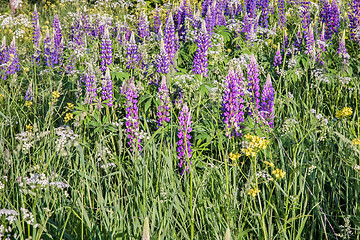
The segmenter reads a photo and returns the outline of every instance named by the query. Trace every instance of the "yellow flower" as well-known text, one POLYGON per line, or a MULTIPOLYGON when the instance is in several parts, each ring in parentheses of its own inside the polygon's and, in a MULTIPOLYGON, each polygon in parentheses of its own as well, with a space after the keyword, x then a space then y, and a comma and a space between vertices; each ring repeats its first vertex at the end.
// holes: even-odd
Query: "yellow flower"
POLYGON ((231 49, 227 49, 227 52, 230 53, 231 51, 231 49))
POLYGON ((28 67, 24 67, 24 71, 28 72, 29 70, 29 68, 28 67))
POLYGON ((283 179, 285 177, 286 173, 286 172, 280 169, 275 169, 277 170, 273 170, 272 173, 276 178, 280 178, 283 179))
POLYGON ((241 155, 239 153, 235 153, 234 155, 234 153, 230 153, 229 156, 229 157, 232 161, 236 161, 241 155))
POLYGON ((266 161, 264 161, 265 164, 271 167, 274 167, 274 164, 270 162, 266 161))
POLYGON ((31 107, 32 103, 33 105, 32 101, 26 101, 25 104, 25 106, 30 107, 31 107))
POLYGON ((65 119, 64 117, 65 122, 67 122, 73 119, 73 114, 71 113, 66 113, 65 119))
POLYGON ((360 145, 360 139, 356 138, 352 140, 352 145, 360 145))
POLYGON ((258 188, 253 188, 248 191, 248 195, 252 196, 253 198, 256 197, 257 194, 261 192, 260 191, 258 188))
POLYGON ((72 110, 74 109, 74 104, 72 103, 67 103, 67 107, 72 110))
POLYGON ((30 125, 26 125, 26 131, 31 132, 33 130, 33 126, 32 126, 29 124, 30 125))
POLYGON ((337 110, 336 117, 338 118, 351 116, 353 112, 352 109, 353 108, 348 107, 344 107, 342 110, 338 111, 337 110))
POLYGON ((52 97, 55 99, 59 98, 60 96, 60 95, 59 91, 53 91, 52 93, 52 97))

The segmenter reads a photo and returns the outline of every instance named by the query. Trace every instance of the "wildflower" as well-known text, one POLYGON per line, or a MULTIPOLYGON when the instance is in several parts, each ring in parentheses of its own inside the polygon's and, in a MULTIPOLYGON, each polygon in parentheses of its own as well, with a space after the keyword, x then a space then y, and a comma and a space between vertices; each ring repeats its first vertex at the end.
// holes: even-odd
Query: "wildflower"
POLYGON ((113 60, 111 59, 113 58, 112 53, 113 52, 111 40, 110 40, 108 28, 106 28, 102 39, 101 46, 101 59, 102 57, 101 65, 101 69, 104 74, 106 70, 110 65, 111 65, 113 60))
POLYGON ((93 69, 92 64, 90 64, 88 72, 85 75, 84 79, 86 90, 86 99, 89 104, 93 103, 94 99, 96 99, 97 95, 97 89, 96 78, 95 73, 93 69))
POLYGON ((169 60, 172 64, 172 61, 175 55, 176 50, 175 41, 175 28, 173 18, 171 13, 169 13, 166 22, 164 30, 164 46, 169 58, 169 60))
POLYGON ((338 111, 337 110, 336 117, 337 118, 346 117, 351 116, 353 112, 352 108, 348 107, 344 107, 342 110, 338 111))
POLYGON ((352 145, 360 145, 360 139, 358 138, 356 138, 352 140, 352 145))
POLYGON ((280 169, 275 169, 277 170, 273 170, 272 173, 275 177, 275 178, 279 178, 283 179, 285 177, 286 173, 286 172, 280 169))
POLYGON ((102 93, 101 99, 104 101, 108 100, 108 103, 104 103, 108 106, 111 107, 113 106, 113 84, 111 79, 109 67, 108 69, 107 67, 106 72, 104 78, 102 82, 102 90, 101 95, 102 93))
POLYGON ((30 83, 25 95, 25 101, 28 102, 32 102, 33 100, 33 95, 32 84, 30 83))
POLYGON ((157 123, 158 121, 158 126, 163 126, 164 122, 166 123, 170 121, 169 114, 169 106, 170 100, 169 95, 169 91, 166 85, 166 77, 164 76, 163 75, 158 92, 158 95, 161 102, 158 108, 158 112, 157 114, 158 118, 157 123))
POLYGON ((57 14, 54 16, 53 23, 53 31, 54 29, 53 39, 54 47, 52 55, 52 63, 55 64, 61 64, 61 57, 63 50, 63 40, 61 27, 60 22, 60 20, 57 14))
POLYGON ((33 130, 33 126, 29 124, 27 125, 26 126, 26 131, 31 132, 33 130))
POLYGON ((52 94, 53 99, 57 99, 61 96, 60 95, 59 91, 53 91, 52 94))
POLYGON ((128 144, 132 150, 130 151, 134 151, 134 147, 139 147, 137 148, 141 151, 142 149, 140 145, 141 141, 139 137, 138 138, 139 132, 139 127, 138 106, 137 107, 138 99, 138 91, 134 83, 134 79, 132 78, 123 83, 123 87, 121 91, 122 94, 125 95, 126 99, 126 105, 125 103, 126 111, 126 127, 127 127, 126 131, 128 139, 128 144))
POLYGON ((208 65, 207 60, 208 62, 208 50, 210 46, 210 37, 207 32, 205 25, 205 22, 202 22, 202 27, 198 34, 196 39, 197 45, 197 49, 194 57, 193 66, 193 72, 196 74, 202 74, 206 77, 208 72, 207 65, 208 65))
POLYGON ((18 57, 16 44, 15 37, 14 35, 12 42, 7 50, 8 58, 7 57, 9 66, 6 67, 5 78, 6 80, 6 76, 12 75, 16 73, 16 72, 20 70, 19 58, 18 57))
POLYGON ((278 44, 276 53, 274 59, 274 65, 275 67, 281 65, 282 63, 282 58, 280 52, 280 45, 278 44))
POLYGON ((345 32, 344 30, 343 35, 340 41, 338 51, 339 57, 343 59, 343 63, 345 64, 350 57, 348 53, 347 54, 347 50, 345 44, 345 32))
POLYGON ((25 101, 25 106, 26 106, 30 108, 33 103, 32 101, 25 101))
POLYGON ((169 57, 166 51, 164 46, 164 42, 162 38, 161 40, 160 45, 160 54, 158 55, 157 64, 157 72, 164 74, 167 74, 169 71, 169 63, 170 65, 169 57))
POLYGON ((191 145, 190 141, 191 137, 190 134, 192 130, 191 125, 192 124, 191 117, 188 107, 186 103, 184 103, 182 109, 179 114, 179 130, 177 136, 178 136, 177 149, 178 155, 177 157, 179 161, 179 165, 181 173, 182 175, 185 171, 189 171, 190 166, 192 163, 191 159, 192 155, 191 145))
POLYGON ((274 127, 274 120, 273 122, 274 116, 274 94, 275 96, 274 90, 272 86, 270 75, 268 73, 266 82, 262 92, 261 101, 261 105, 260 114, 264 121, 272 128, 274 127))
POLYGON ((240 136, 240 125, 244 120, 244 112, 243 110, 244 106, 243 104, 244 100, 242 99, 243 95, 242 91, 240 90, 240 86, 243 78, 241 70, 237 75, 231 66, 226 77, 224 94, 222 104, 221 102, 222 108, 222 114, 223 120, 225 124, 226 135, 231 136, 235 134, 236 136, 240 136))
MULTIPOLYGON (((248 90, 250 93, 251 101, 256 104, 254 106, 256 110, 259 110, 260 106, 260 96, 259 89, 260 91, 259 83, 260 79, 259 78, 259 70, 254 54, 252 54, 251 57, 250 63, 248 66, 247 76, 248 80, 248 86, 249 86, 248 90)), ((252 110, 250 114, 252 115, 252 110)))
POLYGON ((47 29, 46 36, 44 40, 44 49, 45 61, 45 65, 51 68, 53 68, 52 54, 53 52, 53 41, 51 37, 50 36, 49 29, 47 29))
POLYGON ((72 110, 74 109, 74 104, 72 103, 67 103, 67 107, 72 110))
POLYGON ((140 66, 141 61, 141 56, 138 52, 138 48, 136 43, 135 40, 134 34, 132 32, 127 48, 127 68, 129 69, 133 69, 140 66))
POLYGON ((72 113, 66 113, 65 119, 64 117, 65 122, 67 122, 73 119, 74 117, 72 113))
POLYGON ((269 140, 264 139, 266 138, 261 138, 261 137, 249 134, 247 134, 244 136, 247 141, 247 145, 246 147, 241 149, 241 150, 246 156, 250 156, 255 157, 257 153, 261 150, 267 149, 266 148, 269 143, 269 140))
POLYGON ((253 188, 248 191, 248 195, 249 195, 254 198, 260 193, 260 190, 257 188, 253 188))
POLYGON ((264 161, 265 164, 271 167, 274 167, 274 164, 273 163, 268 161, 264 161))
POLYGON ((231 161, 236 161, 241 155, 238 153, 230 153, 229 155, 229 159, 233 160, 231 161))
POLYGON ((156 34, 158 34, 161 27, 161 18, 159 12, 160 12, 158 7, 156 3, 156 6, 154 16, 154 30, 156 34))
POLYGON ((140 39, 145 40, 147 40, 148 39, 150 35, 149 30, 149 23, 146 14, 142 11, 139 16, 138 32, 139 34, 140 39))

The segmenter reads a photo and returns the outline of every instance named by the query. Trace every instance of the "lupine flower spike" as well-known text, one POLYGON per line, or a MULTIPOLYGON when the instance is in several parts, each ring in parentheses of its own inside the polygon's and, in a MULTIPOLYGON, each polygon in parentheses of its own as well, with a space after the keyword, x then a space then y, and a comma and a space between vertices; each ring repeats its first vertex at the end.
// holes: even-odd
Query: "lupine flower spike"
POLYGON ((112 44, 109 36, 109 32, 108 28, 106 28, 102 39, 101 46, 101 60, 102 58, 101 65, 101 69, 105 74, 106 69, 111 65, 113 60, 112 51, 112 44))
POLYGON ((9 64, 6 69, 5 75, 7 75, 7 76, 15 74, 16 72, 20 70, 20 66, 19 61, 16 44, 15 35, 7 51, 8 57, 8 64, 9 64))
POLYGON ((343 34, 341 40, 340 40, 338 52, 340 58, 343 59, 343 63, 346 64, 348 59, 350 58, 349 53, 348 55, 347 50, 345 44, 345 31, 344 29, 343 34))
POLYGON ((104 101, 108 100, 107 104, 106 102, 105 104, 110 107, 114 106, 113 105, 113 84, 111 79, 109 67, 108 69, 107 67, 106 71, 102 84, 102 97, 101 95, 102 101, 104 101))
POLYGON ((164 125, 164 123, 168 123, 170 121, 169 114, 169 106, 170 100, 169 95, 169 91, 166 84, 166 77, 164 76, 162 76, 162 78, 160 86, 158 92, 158 96, 160 100, 160 104, 158 108, 158 112, 157 114, 158 118, 157 122, 159 127, 164 125))
POLYGON ((173 18, 171 13, 169 13, 168 16, 164 30, 164 43, 165 49, 169 57, 171 64, 175 55, 176 50, 175 39, 175 28, 173 18))
POLYGON ((255 110, 259 110, 260 98, 260 92, 259 80, 260 82, 259 75, 259 71, 257 63, 254 54, 252 54, 251 57, 250 62, 248 66, 247 76, 248 84, 249 87, 248 90, 250 92, 251 102, 255 104, 251 110, 250 108, 250 115, 254 114, 252 112, 255 108, 255 110))
POLYGON ((205 23, 203 20, 201 30, 200 30, 196 39, 197 45, 197 49, 194 57, 193 68, 193 72, 196 74, 203 74, 203 76, 207 77, 208 69, 207 70, 208 62, 207 64, 208 58, 208 50, 210 46, 210 37, 206 29, 205 23))
POLYGON ((269 75, 268 73, 266 82, 263 89, 261 99, 261 103, 260 116, 262 117, 262 121, 272 128, 274 127, 274 121, 273 123, 274 117, 274 97, 275 95, 274 90, 272 86, 270 74, 269 75))
POLYGON ((135 37, 133 33, 132 32, 127 48, 127 68, 132 69, 133 69, 139 66, 141 62, 141 57, 138 51, 137 45, 135 41, 135 37))
POLYGON ((97 89, 96 78, 95 73, 93 69, 92 64, 90 64, 88 73, 85 74, 85 80, 84 78, 86 90, 86 97, 87 101, 89 104, 93 103, 97 96, 97 89))
POLYGON ((164 46, 164 42, 162 38, 160 44, 160 54, 158 55, 157 64, 157 72, 163 74, 167 74, 169 71, 169 65, 170 63, 169 58, 164 46))
POLYGON ((278 44, 278 46, 274 59, 274 66, 276 67, 282 64, 282 57, 280 51, 280 44, 278 44))
POLYGON ((184 103, 182 109, 179 114, 179 129, 177 137, 178 135, 177 149, 178 155, 177 157, 179 161, 179 166, 181 174, 183 174, 184 170, 188 172, 192 163, 191 159, 192 155, 191 145, 190 141, 191 137, 190 134, 192 130, 191 125, 192 124, 191 117, 188 107, 186 103, 184 103))

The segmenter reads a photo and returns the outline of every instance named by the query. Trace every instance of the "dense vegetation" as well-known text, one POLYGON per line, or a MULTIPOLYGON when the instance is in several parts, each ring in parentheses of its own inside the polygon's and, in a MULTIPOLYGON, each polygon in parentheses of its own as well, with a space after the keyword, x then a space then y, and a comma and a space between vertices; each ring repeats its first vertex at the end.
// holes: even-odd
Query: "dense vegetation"
POLYGON ((8 4, 2 4, 0 18, 0 124, 0 239, 308 239, 360 239, 360 151, 359 84, 360 2, 356 0, 349 2, 262 0, 221 0, 156 2, 104 1, 89 2, 67 0, 35 3, 18 0, 16 14, 11 13, 8 4))

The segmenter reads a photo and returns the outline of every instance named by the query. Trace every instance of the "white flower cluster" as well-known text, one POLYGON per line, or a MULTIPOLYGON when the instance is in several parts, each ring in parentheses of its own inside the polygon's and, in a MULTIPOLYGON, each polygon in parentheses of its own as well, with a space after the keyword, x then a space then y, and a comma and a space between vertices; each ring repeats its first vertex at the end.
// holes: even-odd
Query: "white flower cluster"
POLYGON ((330 82, 327 76, 324 75, 322 70, 320 69, 314 69, 311 73, 315 78, 316 79, 321 82, 330 83, 330 82))
POLYGON ((271 177, 271 175, 265 170, 263 170, 258 172, 257 171, 256 176, 259 178, 263 179, 265 183, 267 183, 271 181, 273 181, 273 177, 271 177))
MULTIPOLYGON (((18 217, 19 213, 17 211, 9 209, 0 209, 0 216, 1 218, 4 214, 6 220, 10 222, 8 223, 13 223, 11 222, 15 221, 17 215, 18 217)), ((0 238, 1 236, 1 230, 0 232, 0 238)))
POLYGON ((175 76, 174 80, 174 84, 181 88, 182 90, 183 97, 186 99, 190 97, 192 93, 196 92, 200 87, 201 83, 198 79, 194 78, 194 75, 184 74, 185 75, 181 75, 175 76))
MULTIPOLYGON (((22 218, 27 224, 32 225, 34 222, 35 221, 33 213, 29 211, 29 210, 25 208, 22 208, 20 209, 22 213, 22 218)), ((38 225, 34 226, 36 228, 37 226, 38 225)))
POLYGON ((0 16, 0 22, 1 22, 0 26, 4 29, 5 27, 10 28, 13 30, 14 30, 14 34, 16 38, 21 38, 23 37, 25 32, 23 29, 24 27, 26 28, 30 28, 31 26, 31 22, 27 16, 22 14, 21 14, 17 16, 16 17, 11 14, 6 15, 0 16))
POLYGON ((36 174, 30 173, 30 177, 18 178, 17 182, 19 182, 19 186, 24 188, 26 187, 30 187, 30 189, 37 189, 35 188, 42 189, 40 190, 47 189, 50 185, 50 187, 54 187, 57 189, 62 190, 68 188, 69 186, 68 184, 60 181, 52 181, 53 177, 55 176, 51 176, 47 177, 44 173, 40 174, 34 173, 36 174))
POLYGON ((310 112, 314 114, 316 119, 320 121, 322 125, 327 125, 328 123, 328 119, 324 117, 321 113, 317 114, 316 115, 316 111, 315 109, 311 109, 310 112))
POLYGON ((8 240, 13 239, 17 239, 17 237, 16 233, 12 236, 11 237, 12 228, 11 224, 17 219, 16 218, 19 214, 17 211, 9 209, 0 209, 0 218, 1 220, 3 215, 6 218, 4 218, 7 222, 8 223, 4 222, 0 225, 0 239, 8 240))
POLYGON ((55 132, 58 137, 58 138, 56 141, 56 146, 55 148, 58 153, 59 151, 62 156, 67 156, 68 152, 66 151, 66 147, 77 146, 78 144, 77 138, 80 136, 76 134, 69 128, 71 127, 67 126, 65 127, 60 127, 55 129, 55 132))
POLYGON ((281 131, 283 132, 283 135, 285 135, 289 133, 293 130, 295 125, 299 123, 294 119, 286 119, 283 124, 282 127, 281 131))
POLYGON ((349 84, 351 81, 351 77, 340 77, 339 80, 343 86, 349 84))
POLYGON ((15 139, 17 139, 20 143, 17 148, 19 148, 16 150, 20 150, 20 147, 24 153, 29 153, 30 148, 37 142, 41 140, 42 138, 46 136, 50 133, 49 131, 39 132, 36 126, 36 124, 34 124, 33 128, 33 132, 29 131, 22 132, 16 135, 15 139))

